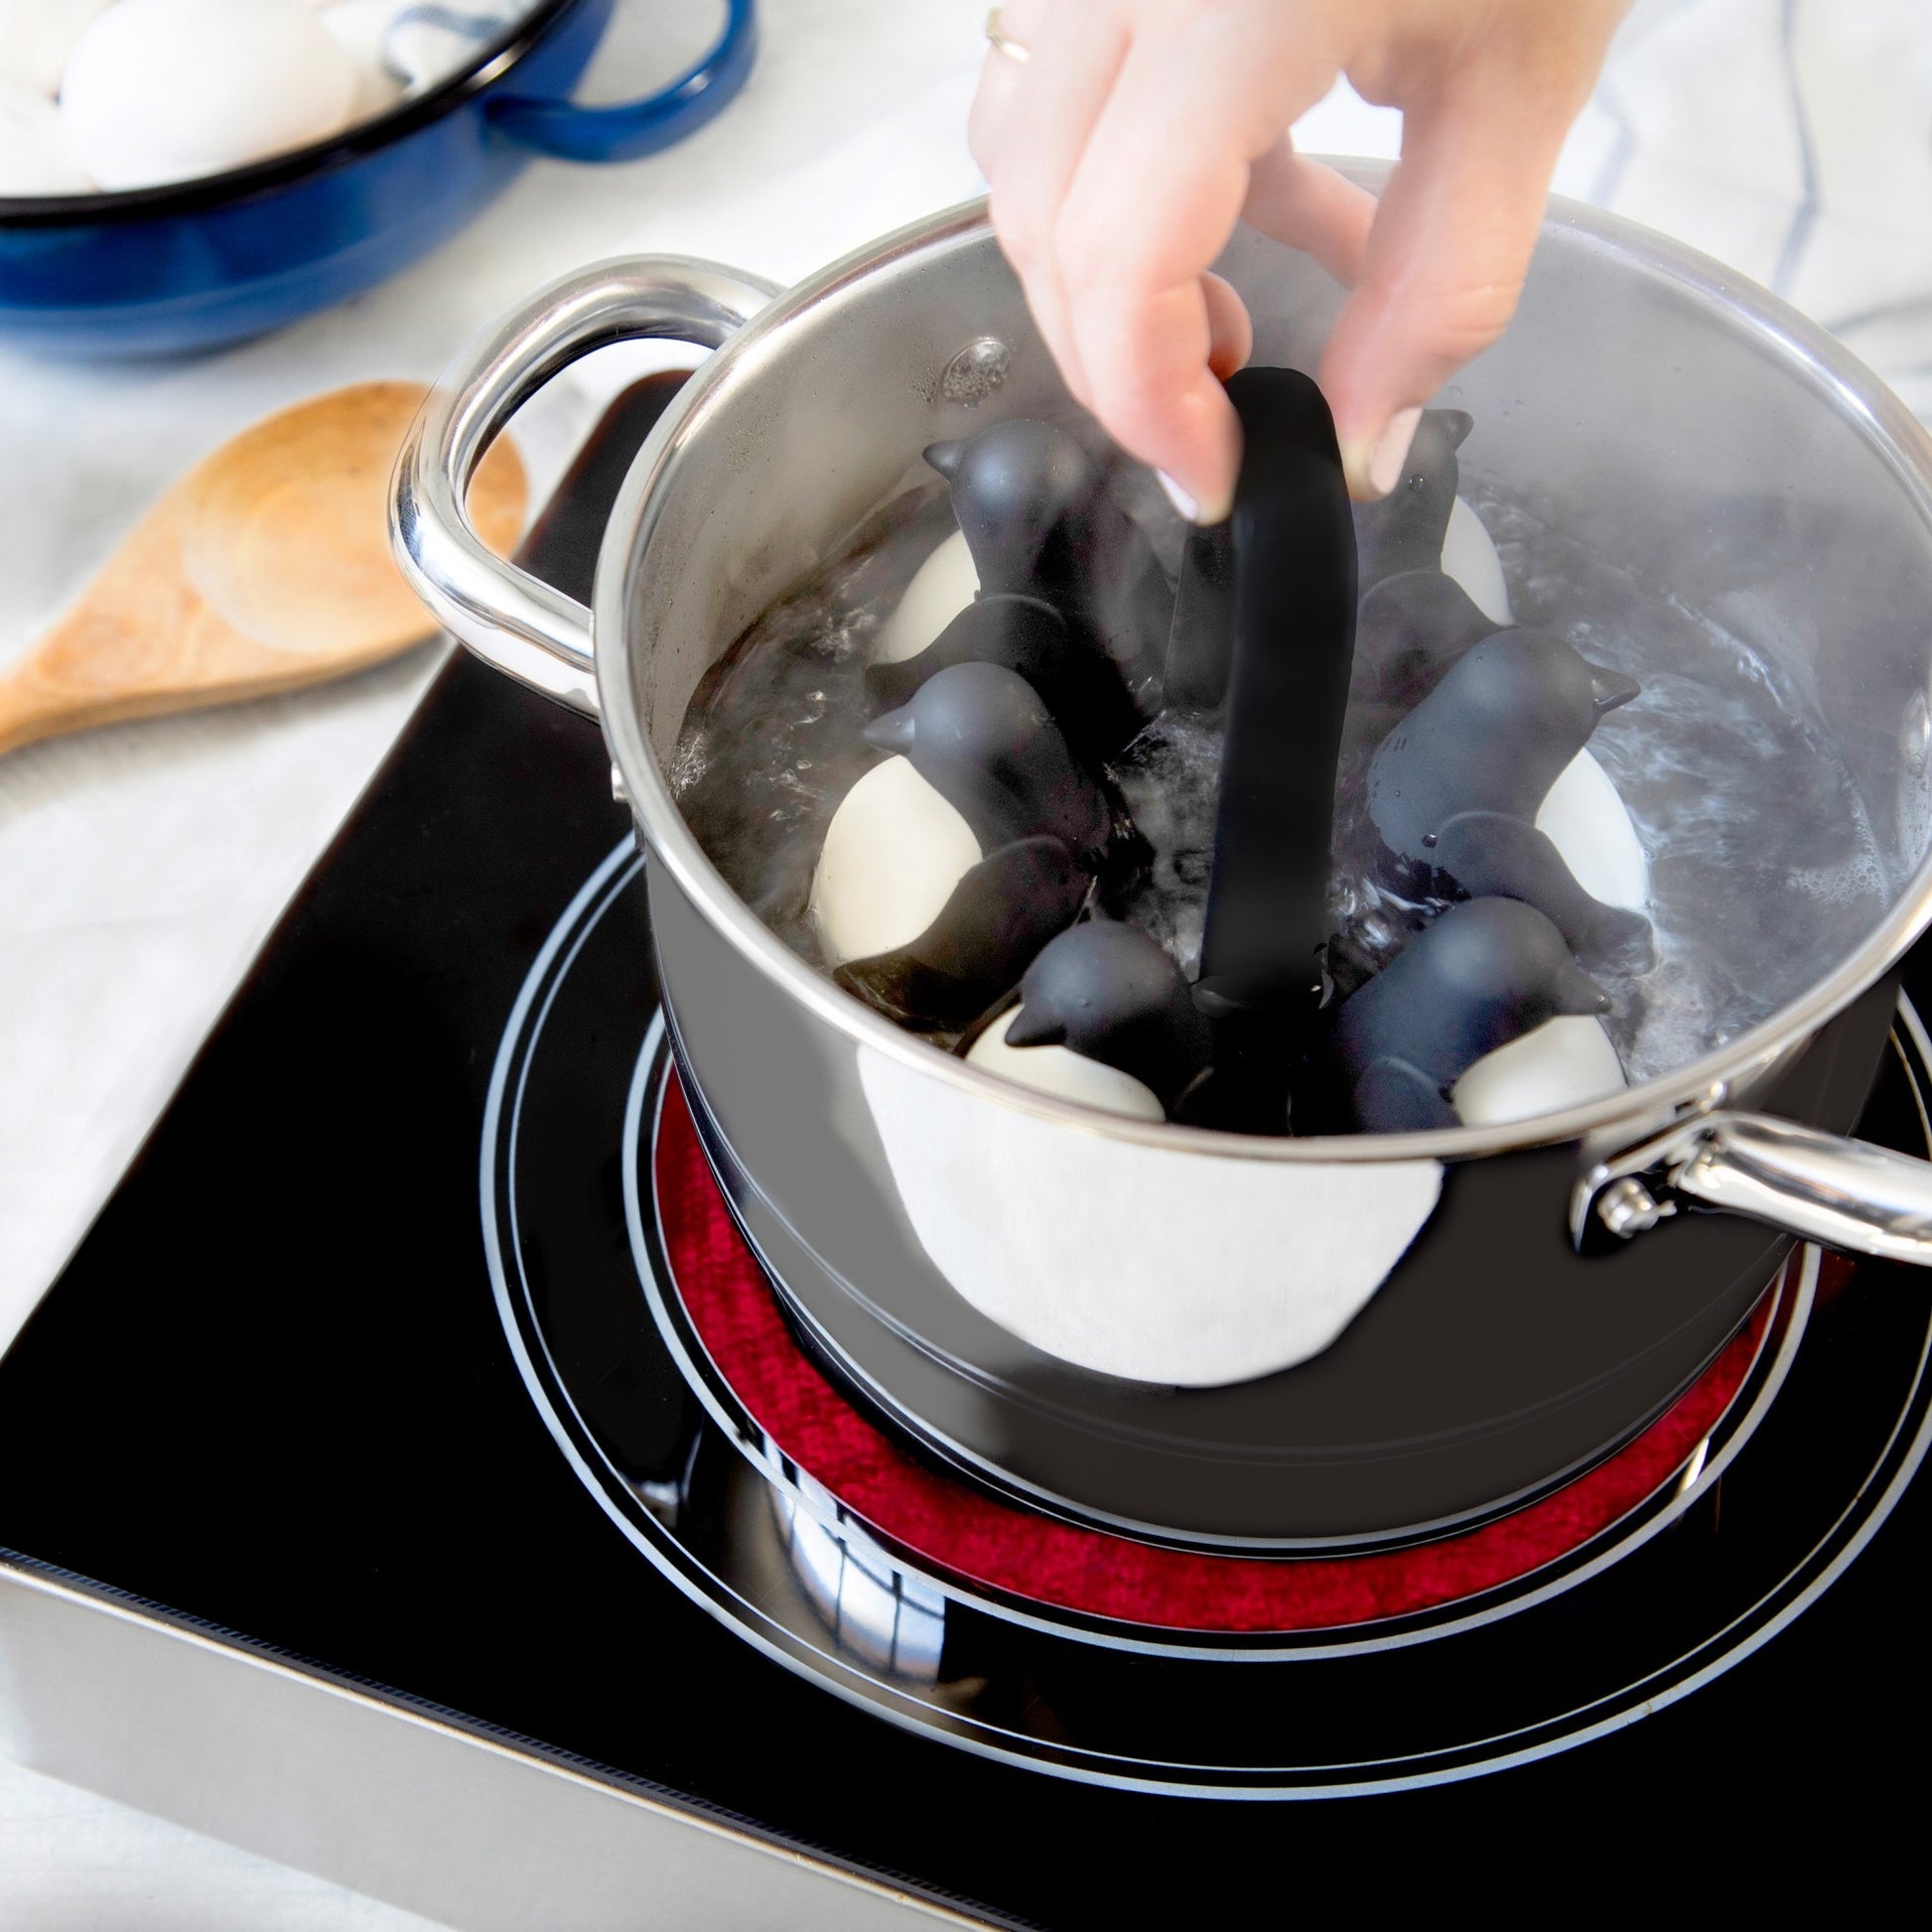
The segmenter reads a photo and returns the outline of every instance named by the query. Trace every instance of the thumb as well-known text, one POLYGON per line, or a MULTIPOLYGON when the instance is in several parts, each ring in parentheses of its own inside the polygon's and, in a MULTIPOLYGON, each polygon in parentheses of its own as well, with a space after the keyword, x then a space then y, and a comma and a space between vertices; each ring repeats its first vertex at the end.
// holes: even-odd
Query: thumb
POLYGON ((1361 278, 1341 312, 1323 355, 1319 378, 1335 417, 1350 492, 1362 500, 1380 497, 1398 482, 1423 407, 1449 376, 1498 338, 1514 315, 1569 119, 1505 82, 1474 76, 1405 109, 1402 159, 1384 189, 1369 234, 1361 278))

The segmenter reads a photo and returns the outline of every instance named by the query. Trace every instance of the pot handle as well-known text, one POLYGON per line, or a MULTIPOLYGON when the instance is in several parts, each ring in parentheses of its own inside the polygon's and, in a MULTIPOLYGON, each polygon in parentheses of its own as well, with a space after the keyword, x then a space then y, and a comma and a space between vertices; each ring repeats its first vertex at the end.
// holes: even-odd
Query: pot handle
POLYGON ((592 350, 621 340, 658 337, 716 348, 777 292, 773 284, 716 264, 676 257, 632 257, 597 264, 560 278, 513 312, 465 353, 424 404, 399 453, 391 490, 391 543, 403 574, 441 623, 492 667, 590 717, 599 715, 590 613, 583 605, 489 551, 472 529, 465 507, 469 483, 483 456, 514 411, 556 373, 592 350))
POLYGON ((1654 1138, 1596 1165, 1576 1184, 1570 1226, 1579 1248, 1597 1228, 1626 1239, 1677 1212, 1680 1197, 1768 1224, 1827 1247, 1932 1267, 1932 1164, 1887 1149, 1763 1115, 1719 1110, 1691 1116, 1654 1138))

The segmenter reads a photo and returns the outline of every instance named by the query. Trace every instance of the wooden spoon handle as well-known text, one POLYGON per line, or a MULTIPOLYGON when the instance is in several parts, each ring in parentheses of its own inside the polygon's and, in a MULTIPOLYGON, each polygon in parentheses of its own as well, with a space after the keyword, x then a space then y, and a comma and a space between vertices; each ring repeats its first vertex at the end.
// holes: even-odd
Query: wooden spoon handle
POLYGON ((0 680, 0 756, 45 737, 54 736, 68 728, 64 716, 66 702, 62 694, 49 692, 15 674, 0 680))

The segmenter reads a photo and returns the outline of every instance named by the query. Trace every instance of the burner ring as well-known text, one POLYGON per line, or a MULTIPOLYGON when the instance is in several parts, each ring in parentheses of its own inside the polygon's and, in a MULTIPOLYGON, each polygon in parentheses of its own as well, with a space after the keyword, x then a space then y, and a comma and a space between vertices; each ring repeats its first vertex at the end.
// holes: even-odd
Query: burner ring
MULTIPOLYGON (((1126 1628, 1109 1635, 973 1595, 881 1549, 802 1473, 782 1484, 687 1391, 638 1287, 623 1224, 618 1157, 638 1051, 651 1022, 640 965, 649 952, 641 862, 626 842, 588 881, 544 943, 508 1021, 494 1066, 480 1153, 483 1231, 495 1300, 516 1364, 550 1433, 612 1524, 676 1587, 766 1657, 890 1723, 1018 1766, 1118 1788, 1236 1798, 1328 1796, 1449 1782, 1561 1752, 1657 1713, 1730 1669, 1803 1614, 1881 1528, 1932 1443, 1932 1286, 1906 1270, 1862 1264, 1848 1290, 1825 1295, 1783 1365, 1783 1386, 1722 1469, 1714 1453, 1675 1520, 1556 1591, 1526 1591, 1505 1616, 1445 1620, 1427 1643, 1377 1625, 1319 1643, 1154 1642, 1126 1628), (677 1433, 645 1474, 614 1432, 613 1381, 572 1342, 573 1296, 614 1296, 599 1319, 624 1319, 659 1400, 681 1391, 677 1433), (614 1153, 604 1179, 543 1156, 569 1138, 546 1127, 569 1117, 580 1135, 590 1107, 614 1153), (545 1229, 583 1215, 592 1196, 612 1223, 565 1244, 573 1266, 546 1268, 545 1229), (820 1559, 815 1584, 798 1558, 800 1508, 820 1559), (890 1642, 859 1611, 868 1603, 891 1611, 890 1642)), ((1922 1144, 1932 1041, 1903 1002, 1880 1128, 1899 1145, 1922 1144)))
POLYGON ((1267 1645, 1347 1643, 1369 1625, 1385 1640, 1416 1641, 1476 1618, 1509 1614, 1510 1592, 1540 1601, 1667 1527, 1728 1466, 1782 1386, 1811 1309, 1821 1261, 1815 1248, 1797 1251, 1748 1323, 1687 1395, 1613 1457, 1513 1511, 1424 1542, 1338 1555, 1277 1556, 1168 1548, 1038 1513, 924 1465, 837 1391, 792 1333, 708 1166, 659 1021, 645 1039, 625 1109, 625 1218, 640 1282, 666 1342, 706 1409, 763 1475, 797 1493, 801 1508, 832 1525, 854 1525, 894 1557, 996 1609, 1046 1614, 1103 1640, 1129 1626, 1135 1646, 1179 1641, 1267 1645), (710 1290, 697 1308, 683 1283, 687 1268, 710 1290))

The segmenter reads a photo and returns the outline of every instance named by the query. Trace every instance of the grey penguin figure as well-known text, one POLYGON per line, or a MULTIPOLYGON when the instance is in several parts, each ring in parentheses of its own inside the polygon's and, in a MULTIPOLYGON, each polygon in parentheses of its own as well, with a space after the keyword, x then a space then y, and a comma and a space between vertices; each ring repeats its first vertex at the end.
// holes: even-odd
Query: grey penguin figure
POLYGON ((1365 593, 1386 578, 1411 570, 1439 570, 1448 529, 1459 486, 1459 461, 1456 452, 1473 427, 1473 417, 1458 409, 1424 410, 1399 482, 1379 502, 1357 506, 1354 511, 1361 590, 1365 593))
POLYGON ((900 707, 932 676, 959 663, 998 663, 1021 674, 1036 690, 1073 750, 1097 764, 1109 758, 1140 730, 1141 722, 1128 689, 1112 659, 1076 641, 1058 611, 1038 598, 1008 593, 985 594, 961 611, 926 648, 909 658, 872 663, 865 673, 869 695, 882 706, 900 707))
POLYGON ((1140 722, 1149 721, 1161 708, 1163 675, 1173 603, 1173 592, 1148 539, 1114 499, 1101 467, 1069 432, 1045 422, 1016 419, 993 425, 972 438, 932 444, 924 458, 949 483, 954 513, 972 556, 983 597, 1008 594, 1039 598, 1059 610, 1084 647, 1098 650, 1115 664, 1140 722))
POLYGON ((961 876, 937 917, 915 937, 892 951, 843 962, 833 970, 836 982, 899 1025, 925 1032, 961 1031, 1007 996, 1043 945, 1075 919, 1092 890, 1092 880, 1057 838, 1037 836, 1015 841, 992 852, 961 876))
POLYGON ((1196 1011, 1188 985, 1171 956, 1137 927, 1105 919, 1091 919, 1066 929, 1044 946, 1021 980, 1021 1010, 1005 1031, 1007 1044, 1018 1047, 1057 1044, 1133 1076, 1153 1092, 1170 1118, 1208 1068, 1213 1044, 1210 1024, 1196 1011))
POLYGON ((1041 835, 1057 838, 1089 871, 1102 868, 1116 829, 1112 804, 1098 782, 1076 759, 1038 693, 1020 673, 998 663, 968 662, 945 668, 923 683, 906 704, 873 721, 862 733, 868 745, 906 757, 920 776, 962 815, 986 855, 1014 841, 1041 835))
POLYGON ((1314 1071, 1297 1127, 1355 1127, 1368 1132, 1416 1131, 1458 1124, 1450 1094, 1457 1081, 1483 1057, 1560 1016, 1600 1016, 1610 1010, 1610 998, 1578 966, 1556 925, 1533 907, 1513 898, 1479 897, 1452 906, 1415 938, 1392 963, 1335 1009, 1313 1057, 1314 1071))
POLYGON ((1543 799, 1605 715, 1638 695, 1640 687, 1629 677, 1592 665, 1560 638, 1512 627, 1474 643, 1375 751, 1367 777, 1368 813, 1390 856, 1391 884, 1415 896, 1504 896, 1537 905, 1586 956, 1635 958, 1648 950, 1650 926, 1640 913, 1603 904, 1585 893, 1554 843, 1534 824, 1543 799))

